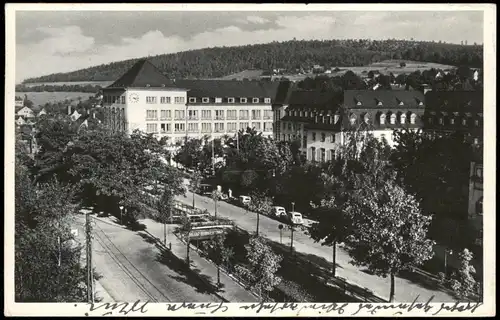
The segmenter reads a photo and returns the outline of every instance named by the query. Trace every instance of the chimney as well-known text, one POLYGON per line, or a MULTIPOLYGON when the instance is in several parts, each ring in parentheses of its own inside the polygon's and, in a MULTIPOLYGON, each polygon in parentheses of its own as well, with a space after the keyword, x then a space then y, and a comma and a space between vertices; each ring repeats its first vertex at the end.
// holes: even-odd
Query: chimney
POLYGON ((68 105, 67 109, 68 107, 68 115, 71 115, 71 105, 68 105))

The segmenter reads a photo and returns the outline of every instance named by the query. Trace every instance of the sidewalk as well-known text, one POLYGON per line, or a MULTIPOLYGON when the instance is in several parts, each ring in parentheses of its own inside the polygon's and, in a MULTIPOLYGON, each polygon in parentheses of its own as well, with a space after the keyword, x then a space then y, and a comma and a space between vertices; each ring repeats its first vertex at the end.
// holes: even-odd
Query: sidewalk
POLYGON ((105 303, 111 303, 116 301, 114 300, 108 292, 102 285, 99 281, 95 281, 94 295, 94 299, 96 302, 105 303))
MULTIPOLYGON (((220 280, 223 287, 216 293, 221 297, 229 302, 237 303, 240 302, 258 302, 259 299, 221 270, 220 275, 220 280)), ((215 285, 217 280, 217 267, 213 264, 200 256, 198 252, 191 246, 189 255, 190 259, 190 269, 199 274, 206 282, 215 285)), ((182 260, 186 260, 187 249, 186 244, 179 239, 173 232, 177 226, 174 225, 167 225, 167 248, 171 247, 171 252, 177 257, 182 260)), ((163 245, 164 233, 164 228, 163 224, 154 221, 150 219, 139 220, 146 226, 145 232, 149 233, 154 238, 163 245)))

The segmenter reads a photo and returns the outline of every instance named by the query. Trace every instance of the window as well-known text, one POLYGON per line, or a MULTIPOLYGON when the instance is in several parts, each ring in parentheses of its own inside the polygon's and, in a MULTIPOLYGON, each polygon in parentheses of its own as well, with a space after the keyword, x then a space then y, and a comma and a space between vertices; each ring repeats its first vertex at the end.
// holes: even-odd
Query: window
POLYGON ((462 125, 467 126, 467 118, 463 118, 462 121, 462 125))
POLYGON ((240 130, 245 130, 249 127, 249 123, 247 122, 240 122, 239 127, 240 130))
POLYGON ((264 110, 264 120, 268 120, 272 119, 273 111, 271 110, 264 110))
POLYGON ((272 132, 273 128, 273 123, 271 122, 265 122, 264 125, 264 131, 267 132, 272 132))
POLYGON ((325 133, 321 133, 321 142, 325 142, 326 141, 326 137, 325 133))
POLYGON ((176 104, 184 104, 185 102, 185 98, 183 97, 175 97, 175 100, 174 100, 176 104))
POLYGON ((146 120, 157 120, 157 110, 146 110, 146 120))
POLYGON ((405 114, 401 114, 400 118, 400 122, 401 124, 405 124, 406 122, 406 116, 405 114))
POLYGON ((479 139, 478 138, 474 138, 473 140, 473 144, 476 145, 480 144, 479 143, 479 139))
POLYGON ((364 119, 364 121, 367 125, 369 123, 370 119, 368 114, 365 114, 364 119))
MULTIPOLYGON (((292 124, 289 122, 287 122, 286 125, 288 130, 291 131, 292 129, 292 124)), ((285 126, 285 123, 284 124, 285 126)))
POLYGON ((323 148, 320 149, 321 153, 320 151, 321 157, 321 162, 325 162, 326 160, 326 150, 323 148))
POLYGON ((209 103, 209 98, 207 97, 203 97, 202 99, 202 103, 209 103))
POLYGON ((171 124, 167 123, 162 123, 161 126, 161 131, 162 133, 171 132, 171 124))
POLYGON ((240 98, 240 103, 247 103, 247 98, 240 98))
POLYGON ((259 103, 259 98, 252 98, 252 103, 259 103))
POLYGON ((215 132, 224 132, 224 123, 215 123, 215 132))
POLYGON ((428 123, 431 124, 433 123, 433 118, 431 117, 428 118, 428 123))
POLYGON ((261 117, 261 110, 252 110, 252 120, 259 120, 263 119, 261 117))
POLYGON ((197 132, 199 131, 198 127, 198 123, 189 123, 188 126, 188 132, 197 132))
POLYGON ((157 131, 157 124, 149 124, 148 122, 147 127, 147 133, 156 133, 157 131))
POLYGON ((450 124, 453 125, 455 124, 455 120, 452 116, 452 118, 450 118, 450 124))
POLYGON ((181 132, 185 132, 185 124, 183 123, 176 123, 174 128, 176 133, 181 132))
POLYGON ((160 99, 160 103, 163 104, 170 104, 171 102, 171 97, 161 97, 160 99))
POLYGON ((386 120, 386 116, 385 114, 381 114, 380 117, 380 124, 383 125, 384 125, 386 120))
POLYGON ((156 104, 156 97, 152 96, 147 96, 146 99, 146 103, 149 104, 156 104))
POLYGON ((477 118, 474 122, 475 124, 475 126, 479 126, 479 121, 477 118))
POLYGON ((171 119, 171 110, 161 110, 161 120, 171 119))
POLYGON ((248 120, 249 118, 249 111, 247 110, 240 110, 239 115, 239 119, 242 120, 248 120))
POLYGON ((316 149, 315 147, 311 147, 311 161, 314 161, 312 162, 316 161, 316 149))
POLYGON ((306 148, 307 146, 307 135, 304 135, 302 138, 302 148, 306 148))
POLYGON ((252 124, 252 128, 254 128, 258 131, 262 130, 261 129, 261 123, 259 122, 253 122, 252 124))
POLYGON ((391 114, 390 119, 390 124, 395 124, 396 122, 396 114, 391 114))
POLYGON ((227 119, 230 120, 236 120, 237 118, 237 110, 228 110, 227 113, 227 119))
POLYGON ((181 120, 185 119, 185 110, 175 110, 175 120, 181 120))
POLYGON ((479 215, 483 215, 483 197, 481 197, 481 199, 480 197, 476 203, 476 213, 479 215))
POLYGON ((335 116, 334 114, 334 123, 337 123, 339 120, 340 116, 336 114, 335 116))
POLYGON ((411 124, 415 124, 416 120, 416 114, 412 113, 410 117, 410 122, 411 124))
POLYGON ((202 119, 205 120, 211 120, 212 118, 212 111, 210 110, 202 110, 202 119))
POLYGON ((481 167, 477 167, 476 170, 476 175, 477 177, 482 179, 483 177, 483 171, 481 167))
POLYGON ((120 102, 121 104, 125 104, 125 96, 121 96, 120 98, 120 102))
POLYGON ((335 151, 334 149, 330 149, 329 152, 329 160, 334 160, 335 158, 335 151))
POLYGON ((196 98, 194 97, 190 97, 189 99, 189 103, 196 103, 196 98))
POLYGON ((330 141, 332 143, 336 142, 335 141, 335 134, 331 134, 330 141))
POLYGON ((312 134, 312 141, 316 141, 316 134, 314 131, 312 134))
POLYGON ((222 98, 218 97, 215 98, 215 103, 222 103, 222 98))
POLYGON ((202 123, 202 127, 201 129, 203 133, 211 132, 212 128, 211 130, 211 123, 202 123))
POLYGON ((188 110, 188 119, 191 120, 198 120, 198 115, 197 110, 188 110))
POLYGON ((229 98, 228 99, 228 103, 234 103, 235 101, 235 99, 231 97, 229 98))
POLYGON ((224 120, 224 110, 216 110, 215 112, 215 116, 216 120, 224 120))
POLYGON ((237 129, 237 123, 235 122, 231 122, 227 124, 228 133, 229 132, 235 132, 237 129))
POLYGON ((265 98, 264 101, 264 103, 269 104, 271 103, 271 98, 265 98))

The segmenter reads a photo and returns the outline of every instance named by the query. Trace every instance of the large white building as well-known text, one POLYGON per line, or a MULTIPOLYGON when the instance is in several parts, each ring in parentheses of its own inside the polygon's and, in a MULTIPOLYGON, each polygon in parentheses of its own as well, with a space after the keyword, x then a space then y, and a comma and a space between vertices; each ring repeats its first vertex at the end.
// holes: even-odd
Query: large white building
POLYGON ((182 143, 186 137, 201 138, 205 136, 216 138, 225 135, 234 135, 239 129, 254 128, 266 135, 271 136, 273 131, 272 104, 278 84, 273 82, 266 83, 250 81, 200 80, 181 80, 173 81, 164 76, 156 67, 146 60, 140 60, 128 71, 111 85, 103 90, 104 124, 115 130, 122 130, 130 133, 137 129, 147 133, 154 133, 158 138, 167 137, 169 142, 176 144, 182 143))

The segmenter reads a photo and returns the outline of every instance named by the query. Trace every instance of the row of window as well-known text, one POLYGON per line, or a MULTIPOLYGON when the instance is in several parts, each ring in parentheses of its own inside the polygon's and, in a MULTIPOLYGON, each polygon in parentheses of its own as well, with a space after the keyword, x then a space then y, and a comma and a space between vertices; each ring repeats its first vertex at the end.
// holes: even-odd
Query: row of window
MULTIPOLYGON (((160 98, 160 104, 171 104, 172 102, 172 97, 168 96, 163 96, 161 97, 160 98)), ((149 104, 157 104, 157 97, 155 96, 147 96, 146 99, 146 103, 149 104)), ((183 97, 174 97, 174 103, 177 104, 184 104, 185 102, 185 98, 183 97)))
POLYGON ((313 161, 313 162, 317 161, 324 162, 329 161, 335 159, 336 151, 333 149, 328 150, 328 156, 325 148, 321 148, 317 150, 315 147, 311 147, 310 150, 310 156, 309 160, 313 161))
MULTIPOLYGON (((468 126, 470 123, 472 119, 466 117, 461 119, 461 123, 464 126, 468 126)), ((452 117, 450 118, 448 118, 448 122, 447 124, 453 125, 457 124, 458 120, 460 120, 460 119, 456 119, 452 117)), ((439 117, 438 119, 437 117, 437 124, 441 125, 445 125, 445 120, 443 117, 439 117)), ((430 124, 434 124, 435 117, 429 117, 428 119, 428 123, 430 124)), ((474 119, 474 126, 478 127, 480 126, 480 122, 479 119, 474 119)))
POLYGON ((125 97, 124 95, 118 96, 109 96, 105 95, 104 97, 103 95, 103 101, 104 103, 115 104, 125 104, 125 97))
MULTIPOLYGON (((255 104, 263 101, 263 102, 267 104, 271 103, 271 98, 263 98, 265 99, 257 98, 252 98, 251 102, 255 104)), ((201 100, 202 103, 210 103, 210 98, 208 97, 202 97, 201 100)), ((196 97, 189 97, 189 103, 197 103, 198 101, 196 97)), ((224 99, 220 97, 216 97, 214 101, 216 102, 214 103, 222 103, 224 99)), ((248 103, 248 99, 246 98, 239 98, 239 102, 242 103, 248 103)), ((227 103, 235 103, 235 98, 229 97, 231 98, 227 98, 227 103)))
MULTIPOLYGON (((226 123, 214 123, 214 126, 212 128, 212 123, 201 123, 201 133, 209 133, 213 132, 217 133, 226 132, 236 132, 237 130, 245 130, 249 127, 254 128, 258 131, 262 130, 262 122, 251 122, 253 123, 243 122, 239 123, 239 129, 238 128, 238 123, 234 122, 226 123)), ((173 128, 175 133, 186 133, 186 123, 175 123, 173 127, 171 123, 161 123, 158 127, 158 123, 148 123, 146 128, 148 133, 171 133, 173 128)), ((200 127, 198 123, 188 123, 187 130, 189 132, 199 132, 200 127)), ((264 132, 271 132, 273 128, 273 122, 264 122, 263 128, 264 132)))
MULTIPOLYGON (((392 125, 396 124, 398 116, 394 113, 391 113, 389 117, 389 123, 392 125)), ((382 126, 386 124, 387 116, 386 114, 381 114, 379 117, 379 122, 382 126)), ((407 122, 407 115, 403 113, 399 116, 399 123, 402 124, 406 124, 407 122)), ((409 123, 411 124, 415 124, 417 116, 414 112, 410 115, 410 119, 409 123)), ((370 116, 367 112, 363 117, 364 122, 368 124, 371 121, 370 116)), ((350 117, 350 123, 354 125, 357 121, 357 117, 354 113, 350 117)))
MULTIPOLYGON (((237 116, 237 110, 227 110, 226 115, 224 110, 215 110, 215 120, 225 120, 223 119, 231 120, 249 120, 249 110, 239 110, 239 119, 237 116)), ((268 120, 272 119, 272 110, 264 110, 264 116, 262 119, 262 110, 252 110, 251 115, 251 120, 268 120)), ((146 120, 158 120, 158 110, 146 110, 146 120)), ((187 116, 189 120, 199 120, 199 116, 200 114, 199 110, 187 110, 187 116)), ((160 120, 172 119, 172 110, 160 110, 160 120)), ((185 119, 186 114, 186 110, 174 110, 174 119, 180 120, 185 119)), ((212 120, 212 110, 201 110, 201 120, 212 120)))

